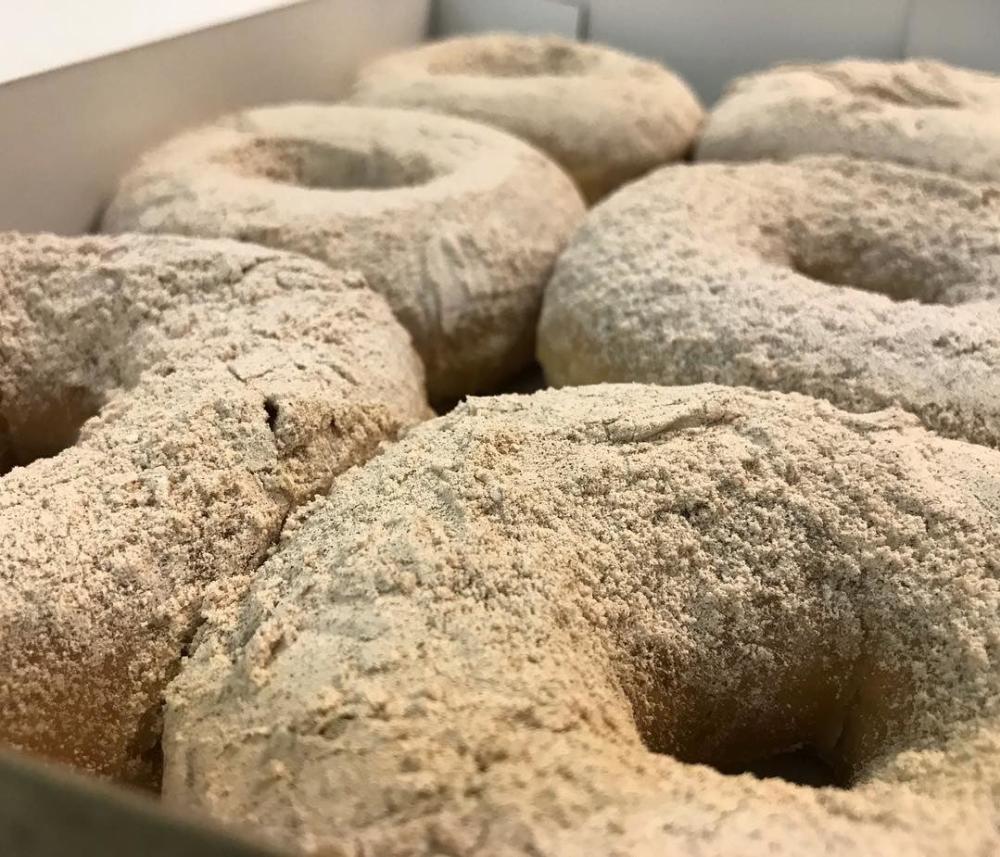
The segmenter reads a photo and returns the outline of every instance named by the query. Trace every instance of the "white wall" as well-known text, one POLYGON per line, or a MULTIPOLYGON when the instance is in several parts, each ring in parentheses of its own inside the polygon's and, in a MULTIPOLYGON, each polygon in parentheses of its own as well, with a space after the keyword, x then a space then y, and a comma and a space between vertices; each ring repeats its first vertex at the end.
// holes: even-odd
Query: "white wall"
POLYGON ((9 81, 195 31, 295 3, 302 0, 173 0, 155 3, 132 0, 44 0, 40 3, 21 0, 0 0, 0 17, 3 49, 0 53, 0 82, 9 81))
POLYGON ((932 56, 960 65, 1000 72, 1000 0, 515 0, 439 0, 438 27, 442 35, 496 28, 531 31, 568 32, 549 22, 556 14, 576 13, 579 37, 614 45, 662 61, 685 77, 708 104, 714 102, 732 77, 784 61, 833 59, 853 55, 891 60, 911 56, 932 56))
POLYGON ((1000 0, 913 0, 906 51, 909 56, 931 56, 953 63, 1000 73, 1000 0))
POLYGON ((69 234, 90 230, 123 171, 146 149, 180 129, 241 106, 293 99, 334 100, 343 94, 359 64, 374 55, 418 42, 425 36, 430 0, 308 0, 294 3, 271 3, 277 9, 97 59, 0 84, 0 229, 46 230, 69 234))
POLYGON ((784 61, 833 59, 849 55, 895 58, 902 55, 906 31, 907 0, 838 0, 829 3, 818 0, 591 0, 589 39, 613 44, 662 61, 688 81, 708 104, 716 100, 732 77, 784 61))
POLYGON ((431 29, 434 35, 495 31, 553 34, 569 37, 584 36, 585 18, 577 4, 555 0, 438 0, 434 4, 434 10, 431 29))

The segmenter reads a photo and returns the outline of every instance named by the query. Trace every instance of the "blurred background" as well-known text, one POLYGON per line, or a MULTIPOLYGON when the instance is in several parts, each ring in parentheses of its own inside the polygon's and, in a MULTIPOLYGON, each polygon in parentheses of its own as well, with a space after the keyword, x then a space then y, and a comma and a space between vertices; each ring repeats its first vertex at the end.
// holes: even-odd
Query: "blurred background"
POLYGON ((690 82, 708 105, 734 76, 783 61, 832 59, 850 55, 888 59, 927 56, 974 68, 1000 71, 1000 0, 629 0, 249 0, 173 0, 168 4, 131 0, 46 0, 36 3, 0 0, 0 229, 47 230, 70 234, 88 231, 118 176, 147 148, 181 128, 246 105, 295 99, 336 100, 344 94, 358 66, 373 56, 431 37, 491 30, 550 33, 607 43, 663 61, 690 82))

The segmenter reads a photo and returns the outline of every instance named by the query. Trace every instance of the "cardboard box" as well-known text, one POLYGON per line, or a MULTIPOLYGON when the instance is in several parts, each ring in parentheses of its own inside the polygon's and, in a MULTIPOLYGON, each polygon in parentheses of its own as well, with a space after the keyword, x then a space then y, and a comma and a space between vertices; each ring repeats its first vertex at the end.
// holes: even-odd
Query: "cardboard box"
MULTIPOLYGON (((181 129, 243 106, 287 100, 335 100, 345 92, 358 66, 372 56, 419 42, 427 31, 430 0, 306 0, 299 2, 254 0, 252 14, 180 33, 189 17, 154 18, 158 26, 133 22, 117 32, 77 42, 67 35, 63 44, 37 51, 26 48, 0 66, 9 79, 0 84, 0 228, 75 234, 91 230, 119 177, 143 151, 181 129), (27 67, 28 74, 17 77, 18 69, 27 67)), ((121 5, 120 0, 97 0, 80 6, 93 19, 114 30, 110 7, 121 5)), ((7 34, 13 39, 60 41, 45 30, 7 34)), ((249 0, 240 0, 245 12, 249 0)))

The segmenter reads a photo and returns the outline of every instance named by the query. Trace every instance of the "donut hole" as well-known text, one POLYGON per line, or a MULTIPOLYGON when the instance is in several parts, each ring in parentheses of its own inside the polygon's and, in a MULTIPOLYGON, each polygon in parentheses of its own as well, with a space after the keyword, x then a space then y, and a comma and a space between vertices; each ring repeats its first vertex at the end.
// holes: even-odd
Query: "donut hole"
POLYGON ((842 610, 823 616, 800 605, 796 618, 761 615, 748 624, 762 629, 759 634, 725 640, 715 651, 709 649, 677 661, 668 641, 634 651, 627 657, 630 665, 622 674, 637 733, 648 750, 690 764, 704 764, 726 774, 750 773, 762 777, 779 777, 795 783, 847 788, 865 777, 880 758, 905 746, 910 736, 907 684, 861 650, 866 643, 859 626, 846 620, 842 610))
POLYGON ((857 778, 858 771, 849 756, 850 748, 840 746, 839 739, 844 733, 843 722, 826 722, 821 710, 827 703, 813 707, 806 703, 797 711, 793 701, 779 714, 777 709, 764 713, 741 710, 738 703, 727 704, 714 701, 689 711, 681 720, 663 730, 663 722, 650 722, 650 711, 635 720, 646 748, 655 753, 669 756, 688 764, 703 764, 729 776, 750 774, 760 779, 776 778, 802 786, 849 788, 857 778))
POLYGON ((855 767, 845 757, 850 751, 838 745, 838 740, 843 733, 843 724, 824 724, 816 710, 797 711, 789 707, 783 717, 776 717, 774 712, 759 717, 740 710, 737 704, 726 706, 713 703, 688 713, 694 722, 681 722, 666 730, 640 716, 636 721, 642 741, 651 752, 669 756, 688 764, 703 764, 729 776, 750 774, 760 779, 776 778, 802 786, 849 788, 857 778, 855 767))
POLYGON ((285 184, 308 188, 345 191, 356 190, 384 190, 420 186, 436 178, 439 173, 432 161, 421 153, 392 152, 379 148, 357 150, 313 140, 259 138, 231 153, 230 162, 241 174, 285 184))
POLYGON ((571 76, 584 74, 594 67, 594 59, 571 44, 528 44, 515 44, 504 50, 484 46, 478 50, 470 50, 468 46, 433 61, 428 67, 431 74, 446 75, 458 75, 505 78, 551 76, 571 76))
MULTIPOLYGON (((780 669, 748 681, 729 682, 722 676, 713 688, 688 684, 681 678, 668 687, 654 683, 636 688, 643 697, 633 696, 633 710, 638 733, 649 751, 671 756, 685 763, 707 765, 726 775, 751 774, 761 779, 777 778, 803 786, 849 788, 870 776, 888 758, 905 749, 920 734, 914 727, 910 685, 876 658, 827 651, 802 670, 797 666, 789 673, 780 669)), ((815 640, 802 640, 800 652, 815 652, 820 649, 815 640)), ((739 671, 740 663, 730 663, 725 666, 727 674, 739 671)))
POLYGON ((851 288, 879 294, 898 302, 913 301, 929 304, 954 303, 957 295, 949 295, 955 280, 961 278, 960 272, 940 269, 932 257, 916 259, 903 234, 887 234, 885 229, 832 216, 825 219, 807 222, 796 219, 789 222, 788 263, 793 270, 809 279, 831 286, 851 288))
POLYGON ((82 387, 70 386, 58 391, 56 395, 24 404, 5 413, 0 409, 0 475, 4 475, 15 467, 25 466, 36 460, 54 456, 77 443, 82 425, 100 412, 101 399, 90 390, 82 387))
POLYGON ((928 304, 942 303, 940 294, 931 283, 893 276, 890 271, 873 271, 858 263, 843 265, 832 259, 798 257, 791 260, 791 266, 798 273, 812 280, 829 286, 852 288, 880 294, 896 302, 915 301, 928 304))
POLYGON ((851 784, 838 776, 833 766, 812 746, 800 747, 754 759, 745 764, 732 766, 716 766, 716 770, 726 775, 737 775, 750 774, 759 779, 778 779, 797 785, 818 788, 847 788, 851 784))

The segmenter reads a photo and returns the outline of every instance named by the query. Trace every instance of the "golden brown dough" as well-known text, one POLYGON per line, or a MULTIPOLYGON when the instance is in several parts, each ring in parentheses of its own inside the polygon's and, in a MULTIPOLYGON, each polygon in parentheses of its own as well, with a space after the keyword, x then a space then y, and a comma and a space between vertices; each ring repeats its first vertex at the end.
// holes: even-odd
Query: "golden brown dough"
POLYGON ((555 159, 574 179, 591 204, 625 183, 657 167, 684 157, 693 144, 704 118, 703 107, 686 83, 663 66, 602 45, 581 43, 551 36, 492 34, 454 38, 426 45, 379 60, 362 70, 352 98, 356 103, 423 109, 465 117, 499 127, 528 141, 555 159))
POLYGON ((290 510, 329 487, 335 475, 372 455, 381 441, 427 415, 422 369, 405 333, 381 297, 365 288, 363 280, 289 254, 228 242, 142 236, 67 238, 0 234, 0 741, 125 780, 146 778, 158 736, 161 695, 201 617, 201 602, 209 590, 240 592, 275 540, 290 510))
POLYGON ((706 164, 665 168, 625 189, 592 212, 560 259, 546 294, 538 335, 538 356, 552 385, 615 381, 678 384, 708 382, 805 393, 857 412, 899 404, 941 434, 1000 446, 1000 399, 996 382, 1000 364, 1000 192, 924 170, 837 157, 817 157, 780 164, 706 164))
POLYGON ((360 269, 373 289, 383 294, 411 336, 425 364, 431 399, 444 400, 491 388, 514 375, 531 360, 541 296, 555 260, 583 215, 583 204, 571 181, 548 158, 510 135, 460 119, 418 112, 340 105, 299 104, 249 110, 181 136, 147 155, 123 181, 103 220, 104 232, 134 231, 235 238, 302 253, 342 269, 360 269))
POLYGON ((735 80, 710 114, 697 150, 698 160, 784 160, 809 154, 838 154, 884 161, 892 161, 980 181, 1000 181, 1000 76, 955 67, 931 60, 883 62, 852 59, 811 65, 784 65, 735 80))
POLYGON ((935 436, 898 409, 857 416, 804 396, 710 387, 601 386, 470 401, 448 416, 419 426, 383 455, 341 477, 337 492, 296 515, 241 606, 220 600, 167 698, 165 799, 258 828, 280 842, 323 854, 438 855, 788 855, 976 855, 1000 849, 996 799, 1000 778, 1000 567, 1000 451, 935 436), (736 766, 801 744, 827 759, 848 791, 725 775, 694 763, 736 766))

